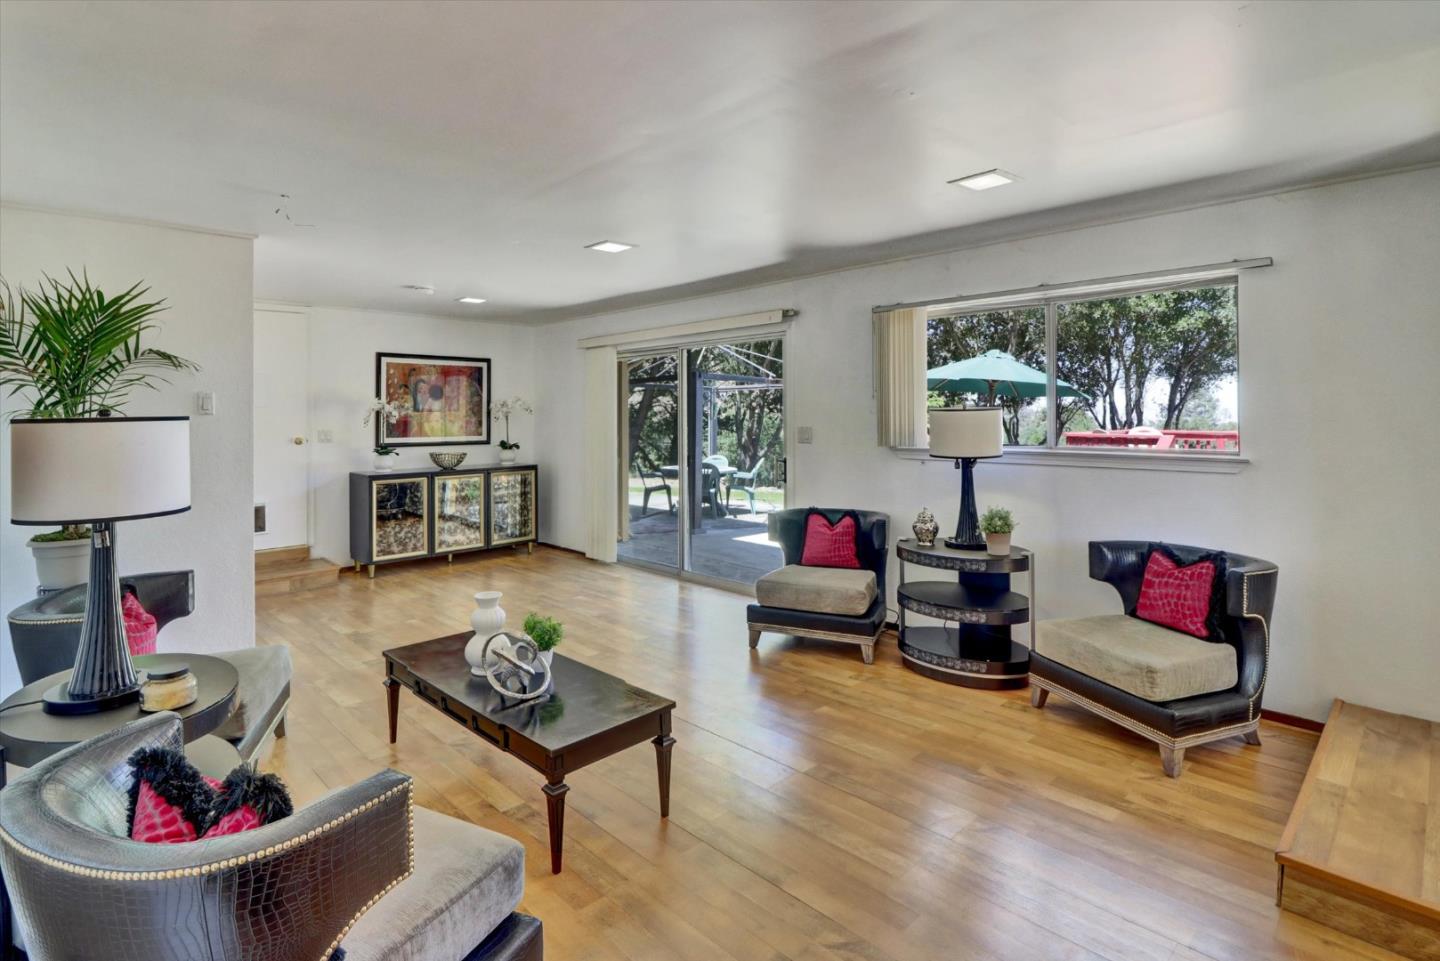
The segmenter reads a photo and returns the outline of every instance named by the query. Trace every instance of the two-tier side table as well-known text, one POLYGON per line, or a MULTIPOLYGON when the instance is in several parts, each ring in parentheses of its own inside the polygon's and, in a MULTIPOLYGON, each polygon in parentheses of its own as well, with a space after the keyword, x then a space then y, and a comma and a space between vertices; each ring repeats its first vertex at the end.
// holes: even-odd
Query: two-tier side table
POLYGON ((1028 685, 1029 646, 1011 639, 1013 625, 1029 624, 1027 641, 1033 645, 1034 555, 1030 550, 1014 546, 1008 555, 992 555, 984 551, 957 550, 938 544, 923 546, 913 539, 903 539, 895 545, 900 567, 900 582, 897 589, 900 652, 907 667, 930 678, 962 686, 991 689, 1018 688, 1028 685), (906 581, 906 564, 955 574, 954 579, 906 581), (907 625, 907 612, 941 620, 940 626, 907 625), (1026 573, 1028 595, 1011 590, 1011 575, 1026 573))

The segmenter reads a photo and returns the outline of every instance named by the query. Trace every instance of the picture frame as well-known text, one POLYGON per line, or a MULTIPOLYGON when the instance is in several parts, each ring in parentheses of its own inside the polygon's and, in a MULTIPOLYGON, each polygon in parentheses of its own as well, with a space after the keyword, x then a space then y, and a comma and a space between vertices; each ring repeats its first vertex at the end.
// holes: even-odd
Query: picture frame
POLYGON ((403 414, 391 424, 383 416, 376 419, 376 446, 403 447, 470 445, 490 445, 491 362, 489 358, 462 357, 394 352, 376 352, 375 395, 385 402, 399 401, 403 414))

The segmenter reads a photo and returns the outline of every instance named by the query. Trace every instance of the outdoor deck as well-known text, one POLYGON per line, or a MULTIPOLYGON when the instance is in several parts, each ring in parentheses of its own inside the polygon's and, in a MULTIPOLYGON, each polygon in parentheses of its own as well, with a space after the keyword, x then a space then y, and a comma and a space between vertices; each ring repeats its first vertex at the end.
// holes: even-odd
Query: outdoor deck
MULTIPOLYGON (((749 585, 762 575, 783 565, 782 553, 778 546, 768 541, 766 513, 737 513, 727 517, 712 518, 707 510, 700 529, 691 533, 692 572, 749 585)), ((652 499, 650 512, 642 518, 639 497, 632 496, 630 508, 630 537, 619 544, 618 553, 621 560, 635 560, 674 567, 678 561, 678 522, 676 514, 670 513, 652 499)))

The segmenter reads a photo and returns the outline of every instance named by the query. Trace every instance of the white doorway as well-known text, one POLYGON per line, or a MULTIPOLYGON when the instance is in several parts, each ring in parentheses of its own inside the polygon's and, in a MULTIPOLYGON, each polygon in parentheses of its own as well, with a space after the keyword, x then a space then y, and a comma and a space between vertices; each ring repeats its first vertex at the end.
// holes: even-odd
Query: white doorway
POLYGON ((254 444, 253 451, 256 528, 255 550, 305 546, 309 541, 308 320, 308 313, 300 308, 256 307, 254 314, 254 444))

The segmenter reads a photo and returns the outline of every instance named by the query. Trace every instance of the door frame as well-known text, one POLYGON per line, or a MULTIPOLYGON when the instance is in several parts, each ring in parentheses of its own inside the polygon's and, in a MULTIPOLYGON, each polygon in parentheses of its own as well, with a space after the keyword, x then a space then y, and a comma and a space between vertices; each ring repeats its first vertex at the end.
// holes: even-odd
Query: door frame
MULTIPOLYGON (((620 556, 618 562, 696 583, 748 596, 754 592, 750 585, 690 571, 692 505, 689 488, 690 464, 694 447, 693 439, 688 437, 691 414, 688 393, 684 388, 689 376, 689 353, 692 349, 717 344, 740 344, 766 340, 781 341, 782 371, 782 415, 784 476, 782 510, 792 506, 794 432, 790 425, 791 396, 789 377, 789 350, 788 325, 774 330, 741 330, 618 350, 617 356, 621 365, 637 359, 675 354, 677 360, 677 495, 679 506, 677 513, 678 537, 676 567, 620 556)), ((628 510, 628 451, 618 451, 627 480, 618 509, 628 510)), ((618 398, 617 416, 628 415, 628 395, 618 398)))

